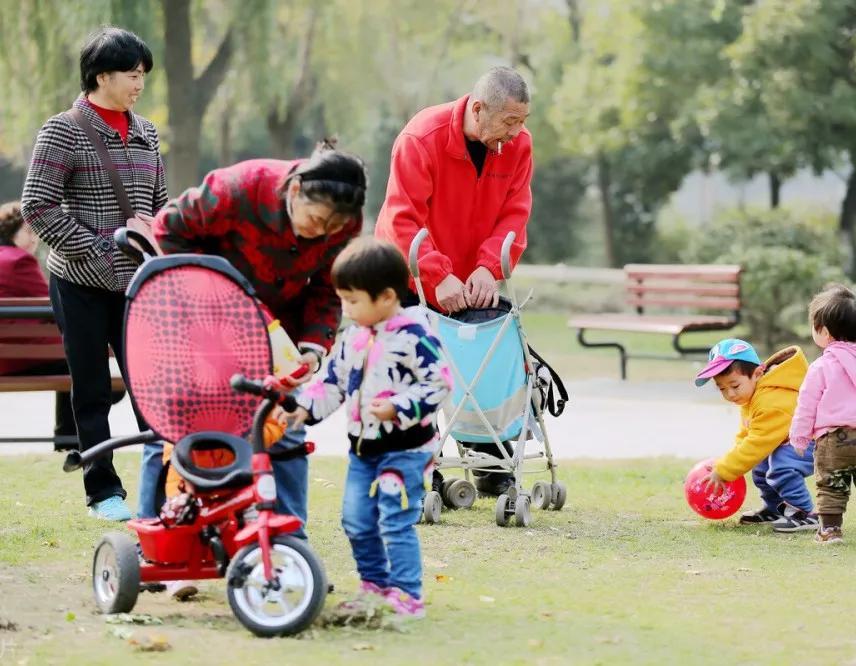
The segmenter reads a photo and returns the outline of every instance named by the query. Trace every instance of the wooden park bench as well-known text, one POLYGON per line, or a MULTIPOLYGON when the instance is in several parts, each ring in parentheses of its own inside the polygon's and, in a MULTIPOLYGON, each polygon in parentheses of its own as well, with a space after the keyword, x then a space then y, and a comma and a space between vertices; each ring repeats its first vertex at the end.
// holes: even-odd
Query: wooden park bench
POLYGON ((581 346, 615 348, 620 352, 621 378, 626 379, 627 360, 631 357, 642 358, 678 359, 708 353, 708 348, 684 347, 680 339, 684 333, 703 331, 724 331, 734 328, 740 321, 740 279, 741 267, 736 265, 685 265, 629 264, 624 267, 626 302, 636 310, 629 313, 581 314, 571 317, 568 323, 569 327, 578 329, 577 338, 581 346), (620 342, 591 342, 584 337, 587 330, 619 331, 670 334, 677 356, 631 353, 620 342), (666 312, 650 313, 651 308, 666 312))
MULTIPOLYGON (((37 342, 41 339, 59 336, 49 298, 0 298, 0 359, 32 360, 45 363, 65 358, 62 345, 37 342)), ((68 374, 39 376, 11 375, 0 375, 0 392, 49 391, 70 391, 71 379, 68 374)), ((77 443, 77 438, 45 436, 36 437, 1 436, 0 443, 21 442, 51 442, 64 448, 77 443)), ((125 388, 121 377, 112 377, 112 387, 115 392, 125 388)))

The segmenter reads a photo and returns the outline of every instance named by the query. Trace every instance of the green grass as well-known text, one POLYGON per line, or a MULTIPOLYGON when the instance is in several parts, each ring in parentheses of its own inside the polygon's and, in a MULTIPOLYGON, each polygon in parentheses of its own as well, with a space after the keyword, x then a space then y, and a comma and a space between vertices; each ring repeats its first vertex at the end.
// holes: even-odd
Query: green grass
MULTIPOLYGON (((567 462, 559 470, 569 489, 569 503, 563 512, 536 512, 531 528, 497 528, 493 522, 493 503, 481 499, 473 510, 444 514, 441 525, 417 527, 423 544, 428 617, 404 633, 347 627, 315 628, 299 639, 263 640, 252 638, 230 615, 221 580, 204 584, 202 600, 181 605, 160 595, 142 595, 134 611, 163 619, 162 627, 131 627, 136 638, 162 634, 173 647, 163 654, 139 654, 94 612, 88 580, 92 548, 107 527, 84 517, 80 474, 63 475, 58 456, 0 457, 0 619, 17 623, 18 631, 0 630, 0 664, 308 664, 347 663, 360 664, 616 664, 853 663, 856 653, 851 621, 856 611, 856 578, 852 575, 856 538, 839 548, 816 547, 808 534, 784 536, 758 528, 737 528, 733 520, 713 524, 695 517, 683 502, 681 481, 690 461, 659 459, 642 462, 567 462)), ((332 458, 314 458, 310 470, 311 537, 337 589, 329 604, 342 599, 357 583, 347 543, 337 523, 345 461, 332 458)), ((133 497, 137 455, 123 454, 116 461, 133 497)))

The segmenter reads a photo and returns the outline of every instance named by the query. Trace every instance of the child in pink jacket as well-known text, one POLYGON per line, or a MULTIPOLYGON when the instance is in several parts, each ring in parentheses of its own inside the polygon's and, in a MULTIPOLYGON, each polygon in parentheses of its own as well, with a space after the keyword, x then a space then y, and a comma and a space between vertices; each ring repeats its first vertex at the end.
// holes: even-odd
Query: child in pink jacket
POLYGON ((815 540, 822 544, 841 543, 843 517, 849 496, 851 481, 856 484, 856 295, 844 285, 836 284, 829 286, 814 297, 809 306, 809 318, 814 341, 823 351, 821 357, 811 364, 800 390, 796 409, 790 430, 790 443, 800 452, 805 450, 813 438, 817 442, 814 456, 818 507, 820 525, 815 540))

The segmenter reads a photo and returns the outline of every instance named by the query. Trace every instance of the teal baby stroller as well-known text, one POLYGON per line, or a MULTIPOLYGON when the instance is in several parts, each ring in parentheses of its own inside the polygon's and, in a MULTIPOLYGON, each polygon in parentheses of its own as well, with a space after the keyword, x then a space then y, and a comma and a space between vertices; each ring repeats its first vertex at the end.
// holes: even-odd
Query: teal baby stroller
POLYGON ((470 508, 476 500, 477 490, 471 479, 471 474, 504 472, 511 476, 511 484, 496 500, 495 517, 497 525, 507 526, 512 516, 519 527, 531 524, 531 507, 560 510, 566 501, 567 489, 556 477, 556 469, 542 412, 546 407, 558 417, 567 396, 559 378, 529 347, 519 314, 531 295, 519 304, 510 278, 510 249, 516 234, 509 233, 502 246, 501 265, 509 298, 504 308, 468 311, 465 318, 447 316, 428 310, 417 263, 419 247, 429 233, 423 228, 414 239, 409 251, 409 265, 420 301, 432 326, 442 343, 455 381, 453 392, 442 407, 445 424, 439 429, 441 445, 449 436, 456 442, 458 457, 440 456, 436 463, 438 469, 461 469, 465 478, 446 478, 439 489, 427 493, 423 505, 423 516, 426 523, 438 523, 442 508, 470 508), (548 472, 550 481, 538 480, 529 488, 523 484, 523 474, 548 472), (485 443, 492 443, 492 453, 483 451, 485 443), (554 384, 561 398, 553 400, 554 384), (530 440, 538 445, 526 450, 530 440))

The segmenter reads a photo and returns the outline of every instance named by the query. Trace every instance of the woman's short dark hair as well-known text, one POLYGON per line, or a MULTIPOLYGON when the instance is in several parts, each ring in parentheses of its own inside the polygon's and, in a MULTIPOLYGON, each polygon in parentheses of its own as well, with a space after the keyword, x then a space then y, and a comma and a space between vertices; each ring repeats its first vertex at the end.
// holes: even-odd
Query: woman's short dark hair
POLYGON ((366 291, 374 301, 385 289, 390 288, 394 290, 400 301, 404 301, 408 293, 409 272, 404 257, 395 245, 370 236, 362 236, 351 241, 335 260, 332 267, 332 281, 335 289, 366 291))
POLYGON ((828 285, 818 294, 813 298, 809 306, 809 314, 810 322, 815 331, 820 331, 823 327, 827 328, 831 337, 836 341, 856 342, 856 294, 845 285, 834 283, 828 285))
POLYGON ((357 156, 335 149, 335 139, 324 139, 317 146, 311 157, 299 165, 295 171, 290 174, 279 189, 280 195, 285 193, 290 182, 295 178, 300 178, 300 193, 312 202, 330 204, 336 213, 351 216, 359 215, 365 202, 367 179, 365 166, 362 160, 357 156))
POLYGON ((85 94, 94 91, 98 88, 97 76, 102 73, 131 71, 142 64, 145 72, 150 72, 153 66, 152 54, 148 46, 134 33, 117 27, 107 26, 92 34, 82 49, 80 55, 80 69, 81 89, 85 94))
POLYGON ((14 239, 24 222, 21 212, 21 207, 20 202, 14 201, 0 205, 0 245, 14 245, 14 239))

